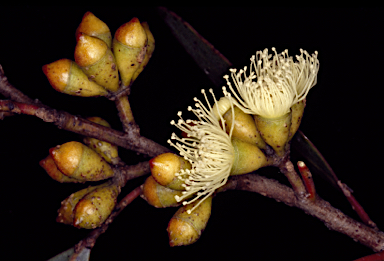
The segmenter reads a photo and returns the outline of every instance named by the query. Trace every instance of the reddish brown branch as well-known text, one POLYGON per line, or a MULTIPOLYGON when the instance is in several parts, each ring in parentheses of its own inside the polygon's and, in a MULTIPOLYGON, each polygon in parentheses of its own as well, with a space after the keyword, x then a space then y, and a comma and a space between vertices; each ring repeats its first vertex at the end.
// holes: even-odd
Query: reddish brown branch
POLYGON ((115 171, 115 181, 120 187, 124 187, 127 182, 128 181, 145 175, 149 173, 150 173, 150 166, 148 161, 144 161, 146 162, 141 162, 135 165, 126 166, 128 165, 119 166, 115 171))
MULTIPOLYGON (((14 87, 9 83, 7 78, 4 74, 4 72, 2 67, 0 64, 0 93, 6 97, 14 101, 22 103, 33 104, 39 104, 38 100, 33 100, 14 87)), ((12 114, 14 113, 4 112, 0 112, 0 120, 4 119, 6 117, 14 115, 12 114)))
POLYGON ((150 173, 150 166, 148 161, 144 161, 146 162, 141 162, 136 165, 126 166, 120 171, 122 171, 126 182, 130 180, 147 174, 150 173))
MULTIPOLYGON (((3 109, 0 108, 0 119, 12 112, 37 116, 47 122, 52 122, 60 128, 83 135, 106 141, 121 147, 141 153, 153 157, 165 152, 171 151, 153 141, 139 135, 138 128, 129 128, 124 130, 128 133, 123 133, 91 122, 87 120, 72 115, 66 112, 59 112, 31 99, 20 91, 11 85, 8 81, 0 64, 0 93, 14 102, 18 102, 18 104, 8 103, 6 107, 3 100, 3 109), (35 107, 28 107, 27 104, 32 104, 40 108, 32 114, 32 111, 27 112, 26 110, 31 109, 35 110, 35 107), (25 111, 17 111, 18 108, 25 106, 25 111)), ((129 88, 125 88, 115 97, 128 93, 123 90, 129 90, 129 88)))
POLYGON ((128 98, 127 94, 126 96, 122 96, 118 97, 115 101, 116 106, 120 120, 122 123, 124 131, 127 132, 133 128, 139 135, 139 128, 135 122, 133 115, 128 98))
POLYGON ((355 198, 352 194, 352 192, 347 185, 343 183, 342 184, 340 180, 337 183, 348 200, 352 207, 359 216, 360 218, 364 223, 365 224, 372 227, 373 228, 378 229, 375 223, 370 219, 368 215, 363 208, 355 198))
POLYGON ((378 253, 377 253, 367 256, 354 260, 355 261, 384 261, 384 253, 383 251, 378 253))
POLYGON ((322 221, 328 228, 344 234, 377 252, 384 250, 384 233, 376 230, 365 225, 347 216, 337 209, 331 206, 330 204, 319 197, 313 202, 304 197, 300 198, 296 197, 295 193, 292 189, 273 180, 253 174, 247 174, 249 175, 236 176, 232 177, 222 190, 233 189, 255 192, 268 197, 273 198, 290 206, 293 206, 301 209, 306 213, 315 217, 322 221))
POLYGON ((0 111, 6 112, 21 113, 36 116, 47 122, 52 122, 60 128, 86 136, 109 142, 118 146, 144 154, 153 157, 165 152, 169 152, 170 150, 149 139, 138 135, 138 133, 131 128, 126 134, 107 127, 100 125, 79 117, 70 114, 66 112, 44 108, 40 106, 15 102, 7 100, 0 100, 0 111))
POLYGON ((312 201, 314 201, 316 198, 316 193, 315 186, 313 181, 311 172, 303 161, 299 161, 297 164, 298 168, 303 180, 307 193, 307 198, 312 201))
POLYGON ((0 64, 0 93, 11 100, 23 103, 28 103, 32 104, 35 103, 34 101, 17 89, 12 86, 8 81, 6 75, 5 77, 4 72, 2 67, 0 64))

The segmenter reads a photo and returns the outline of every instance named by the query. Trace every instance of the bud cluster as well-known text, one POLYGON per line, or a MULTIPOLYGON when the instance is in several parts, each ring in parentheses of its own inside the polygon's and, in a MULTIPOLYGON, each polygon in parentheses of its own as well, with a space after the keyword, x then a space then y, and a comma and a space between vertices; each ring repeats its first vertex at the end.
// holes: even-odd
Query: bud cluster
MULTIPOLYGON (((117 147, 109 143, 85 136, 84 141, 88 146, 76 141, 68 142, 50 149, 48 157, 40 161, 40 164, 53 179, 62 182, 82 183, 90 181, 99 181, 108 179, 114 176, 114 170, 110 164, 119 161, 117 147)), ((72 194, 60 204, 62 205, 58 212, 57 221, 65 224, 69 224, 76 227, 92 229, 101 225, 111 213, 116 204, 116 200, 120 190, 119 186, 110 180, 102 184, 86 188, 72 194)), ((109 123, 98 117, 92 117, 87 119, 96 123, 109 127, 109 123)))
POLYGON ((85 97, 106 96, 117 91, 122 87, 119 84, 120 77, 123 86, 129 86, 135 80, 145 67, 149 60, 155 48, 155 42, 152 34, 146 22, 141 23, 136 17, 132 19, 118 28, 113 38, 107 25, 89 11, 83 17, 82 21, 76 31, 76 36, 77 44, 75 48, 74 57, 75 61, 67 59, 61 59, 49 64, 43 66, 43 71, 47 77, 52 87, 57 91, 71 95, 85 97))
MULTIPOLYGON (((76 45, 74 55, 74 61, 67 59, 61 59, 43 66, 43 71, 52 87, 59 92, 75 96, 88 97, 102 96, 113 97, 118 91, 130 86, 144 69, 153 53, 155 46, 155 40, 146 22, 140 23, 139 18, 134 18, 119 27, 113 38, 108 26, 91 12, 86 12, 76 31, 76 45)), ((115 173, 113 167, 109 164, 116 165, 120 162, 116 145, 90 137, 84 137, 83 141, 86 145, 79 142, 73 141, 52 148, 48 157, 40 161, 41 165, 53 179, 62 183, 67 182, 80 183, 104 180, 113 177, 115 173)), ((111 213, 115 206, 117 197, 120 192, 120 187, 113 178, 99 186, 91 186, 72 194, 62 202, 62 206, 58 211, 57 221, 77 227, 90 229, 100 226, 111 213)), ((106 121, 98 117, 92 117, 88 120, 106 127, 111 127, 106 121)), ((121 95, 121 99, 125 109, 130 108, 126 95, 121 95)))

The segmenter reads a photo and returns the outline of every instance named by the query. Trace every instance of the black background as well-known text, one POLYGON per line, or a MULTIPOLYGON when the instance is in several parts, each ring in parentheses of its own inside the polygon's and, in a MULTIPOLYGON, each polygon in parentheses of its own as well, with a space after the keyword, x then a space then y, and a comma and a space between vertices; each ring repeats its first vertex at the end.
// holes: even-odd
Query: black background
MULTIPOLYGON (((382 205, 384 183, 382 165, 383 130, 382 123, 383 64, 382 45, 383 9, 340 9, 168 7, 188 22, 238 68, 248 65, 250 56, 258 50, 275 47, 279 53, 288 47, 290 55, 299 54, 300 47, 311 53, 318 50, 320 65, 317 85, 307 95, 307 106, 300 129, 308 136, 323 154, 341 180, 354 189, 357 198, 380 228, 384 228, 382 205)), ((115 129, 122 130, 113 103, 103 98, 80 98, 57 93, 49 84, 41 69, 42 66, 62 58, 72 59, 75 46, 75 31, 84 13, 90 11, 107 24, 113 33, 122 24, 135 17, 148 22, 156 41, 156 50, 149 64, 133 86, 130 98, 132 109, 142 135, 164 145, 174 129, 169 124, 179 110, 185 111, 194 96, 201 98, 200 89, 215 88, 216 95, 220 96, 220 89, 213 86, 205 75, 177 42, 158 15, 155 7, 44 7, 23 6, 10 8, 1 7, 0 26, 0 62, 10 83, 32 98, 37 98, 48 106, 84 117, 99 116, 108 120, 115 129)), ((373 253, 370 249, 337 232, 331 231, 319 221, 299 210, 254 193, 231 191, 217 196, 214 201, 211 218, 201 238, 192 246, 173 248, 168 247, 167 223, 177 209, 155 209, 139 198, 128 206, 99 239, 91 253, 91 260, 152 260, 156 258, 219 260, 223 258, 270 260, 351 260, 373 253)), ((11 260, 45 260, 73 246, 89 232, 54 222, 61 200, 86 185, 59 184, 50 178, 37 163, 47 156, 49 148, 73 140, 81 141, 80 137, 30 116, 18 115, 0 121, 0 164, 1 186, 0 193, 2 256, 12 255, 11 260)), ((357 218, 341 194, 315 176, 318 193, 348 215, 357 218)), ((124 161, 133 164, 144 159, 134 153, 121 149, 120 154, 124 161)), ((143 178, 128 183, 122 193, 122 197, 142 183, 143 178)))

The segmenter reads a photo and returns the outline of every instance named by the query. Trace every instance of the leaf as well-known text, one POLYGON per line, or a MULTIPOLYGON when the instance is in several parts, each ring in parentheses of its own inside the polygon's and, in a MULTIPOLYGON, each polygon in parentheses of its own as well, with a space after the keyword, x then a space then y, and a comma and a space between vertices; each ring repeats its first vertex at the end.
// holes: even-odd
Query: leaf
MULTIPOLYGON (((74 247, 71 248, 55 256, 48 260, 46 261, 69 261, 74 253, 74 247)), ((78 261, 89 261, 90 259, 90 254, 91 250, 87 248, 83 248, 83 249, 79 254, 75 260, 78 261)))
POLYGON ((336 188, 340 191, 340 188, 337 183, 338 179, 336 175, 328 163, 320 152, 310 140, 306 137, 302 131, 298 130, 292 140, 291 147, 296 152, 302 156, 305 160, 305 164, 308 166, 312 173, 318 174, 325 179, 336 188))
POLYGON ((180 17, 174 13, 163 7, 158 7, 159 13, 162 18, 169 27, 174 36, 191 56, 199 66, 216 86, 220 86, 223 81, 223 76, 227 73, 229 68, 232 64, 217 50, 190 25, 180 17))
MULTIPOLYGON (((180 43, 192 57, 198 65, 207 75, 214 84, 215 86, 220 87, 223 77, 227 72, 232 63, 217 50, 190 25, 180 17, 171 11, 163 7, 159 7, 159 12, 164 21, 171 30, 173 34, 180 43)), ((338 179, 330 166, 320 152, 306 136, 299 130, 292 140, 292 149, 296 150, 303 157, 305 162, 313 173, 321 176, 329 182, 339 190, 340 190, 337 184, 338 179)))

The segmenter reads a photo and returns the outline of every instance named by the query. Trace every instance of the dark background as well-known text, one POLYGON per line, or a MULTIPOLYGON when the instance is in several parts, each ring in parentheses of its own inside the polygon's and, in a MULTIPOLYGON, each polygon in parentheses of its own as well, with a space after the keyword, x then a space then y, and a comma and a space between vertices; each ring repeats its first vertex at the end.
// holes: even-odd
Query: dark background
MULTIPOLYGON (((323 154, 341 180, 353 189, 357 198, 380 229, 384 228, 382 152, 383 142, 382 111, 383 75, 382 32, 384 13, 382 9, 339 9, 168 7, 188 22, 238 68, 249 65, 249 58, 258 50, 275 47, 279 53, 288 47, 290 55, 299 54, 300 47, 311 53, 318 50, 320 65, 317 85, 307 95, 307 106, 300 129, 308 136, 323 154)), ((142 135, 164 145, 174 129, 168 123, 177 117, 177 111, 186 109, 194 96, 201 98, 200 89, 214 88, 216 95, 220 96, 220 88, 216 88, 177 42, 158 15, 155 7, 44 7, 22 6, 18 7, 1 7, 0 26, 0 62, 10 83, 32 98, 37 98, 47 105, 82 117, 99 116, 108 120, 115 129, 122 130, 113 103, 103 98, 80 98, 58 93, 49 84, 41 69, 42 66, 62 58, 73 59, 76 29, 86 11, 91 11, 108 25, 112 33, 121 25, 136 16, 142 21, 148 22, 156 40, 156 50, 149 64, 133 86, 130 99, 135 119, 140 126, 142 135)), ((219 260, 223 258, 270 260, 352 260, 373 252, 346 236, 330 230, 319 221, 299 210, 254 193, 231 191, 217 196, 214 201, 211 218, 201 238, 192 246, 173 248, 168 247, 167 223, 177 209, 155 209, 139 198, 128 206, 99 239, 91 253, 91 260, 152 260, 156 258, 219 260)), ((0 193, 2 256, 12 255, 11 260, 45 260, 73 246, 89 232, 56 223, 55 219, 61 200, 87 185, 60 184, 49 178, 38 162, 47 156, 49 148, 73 140, 81 141, 80 137, 30 116, 18 115, 0 121, 0 174, 2 179, 0 193)), ((357 217, 341 194, 315 175, 318 193, 353 218, 357 217)), ((119 153, 125 162, 133 164, 144 159, 134 153, 121 149, 119 153)), ((143 178, 128 183, 122 192, 122 197, 142 183, 143 178)), ((262 173, 278 178, 284 183, 285 179, 276 174, 262 173)))

